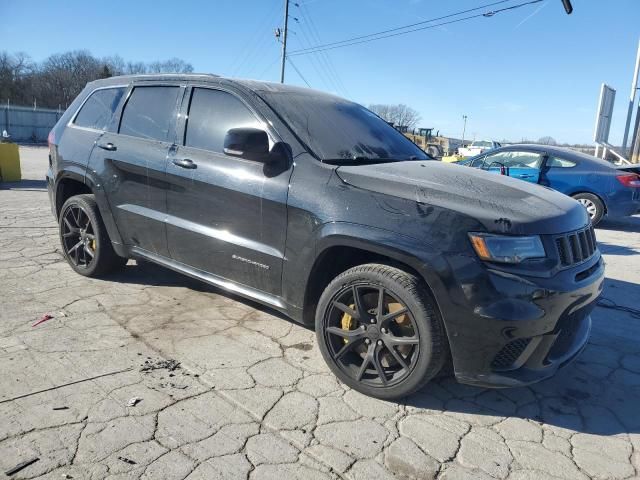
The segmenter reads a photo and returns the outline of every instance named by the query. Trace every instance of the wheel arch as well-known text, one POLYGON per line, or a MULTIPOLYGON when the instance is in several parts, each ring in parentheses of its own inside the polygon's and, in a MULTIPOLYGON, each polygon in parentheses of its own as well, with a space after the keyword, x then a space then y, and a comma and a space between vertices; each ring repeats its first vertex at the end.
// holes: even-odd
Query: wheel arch
POLYGON ((592 190, 591 190, 584 188, 580 188, 567 194, 573 198, 577 195, 582 194, 588 194, 593 195, 599 199, 602 203, 604 208, 604 214, 608 214, 608 208, 606 200, 604 199, 602 195, 592 190))
POLYGON ((55 193, 54 197, 56 218, 59 218, 60 212, 65 202, 72 196, 82 194, 93 194, 95 198, 97 206, 110 239, 117 253, 122 256, 126 256, 119 232, 114 219, 111 213, 110 207, 101 189, 86 176, 78 172, 72 171, 65 171, 60 173, 55 183, 55 193))
POLYGON ((325 232, 317 241, 315 258, 309 271, 304 290, 302 319, 304 324, 313 325, 318 301, 325 288, 336 276, 352 267, 368 263, 381 263, 401 269, 419 278, 433 298, 442 314, 438 301, 438 293, 443 287, 438 277, 437 271, 445 266, 435 264, 423 255, 418 255, 417 249, 421 248, 424 254, 425 245, 415 245, 415 240, 396 233, 371 227, 351 224, 332 224, 324 228, 325 232))
POLYGON ((84 182, 84 178, 75 172, 65 172, 56 180, 55 195, 55 208, 56 218, 59 217, 61 209, 64 204, 70 197, 81 194, 92 194, 93 192, 91 188, 84 182))

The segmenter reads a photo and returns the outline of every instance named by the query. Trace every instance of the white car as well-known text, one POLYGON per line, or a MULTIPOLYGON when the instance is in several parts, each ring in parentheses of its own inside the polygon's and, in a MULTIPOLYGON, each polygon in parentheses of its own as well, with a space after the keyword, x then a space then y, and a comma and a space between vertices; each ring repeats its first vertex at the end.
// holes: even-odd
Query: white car
POLYGON ((467 147, 461 147, 458 151, 460 156, 470 157, 478 155, 497 148, 501 147, 500 143, 493 141, 474 141, 467 147))

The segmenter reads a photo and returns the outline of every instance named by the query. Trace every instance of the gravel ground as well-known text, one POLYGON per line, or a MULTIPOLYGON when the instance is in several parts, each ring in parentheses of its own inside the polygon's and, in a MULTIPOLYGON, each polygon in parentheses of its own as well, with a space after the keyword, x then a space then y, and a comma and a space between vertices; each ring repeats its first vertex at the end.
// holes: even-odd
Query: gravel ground
MULTIPOLYGON (((124 272, 99 281, 78 276, 63 261, 44 183, 47 149, 21 148, 24 182, 0 186, 0 475, 24 461, 39 459, 10 478, 72 478, 265 479, 478 478, 517 479, 570 478, 627 478, 640 476, 640 320, 620 311, 596 308, 591 342, 579 359, 552 379, 529 388, 488 390, 463 386, 445 377, 400 403, 379 401, 360 395, 339 383, 324 364, 310 331, 262 307, 154 265, 130 261, 124 272), (33 327, 45 312, 54 317, 33 327)), ((607 263, 607 278, 604 296, 620 304, 638 308, 640 272, 640 216, 598 227, 597 235, 607 263)))

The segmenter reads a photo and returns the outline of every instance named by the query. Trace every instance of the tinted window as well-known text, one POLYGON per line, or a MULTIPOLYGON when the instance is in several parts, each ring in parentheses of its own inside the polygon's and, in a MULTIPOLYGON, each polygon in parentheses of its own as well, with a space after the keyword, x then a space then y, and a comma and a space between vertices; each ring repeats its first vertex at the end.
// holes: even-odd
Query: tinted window
POLYGON ((74 124, 78 126, 102 130, 106 128, 124 93, 125 88, 110 88, 98 90, 91 94, 87 100, 83 105, 75 119, 74 124))
POLYGON ((570 168, 576 166, 575 162, 569 160, 556 157, 550 157, 547 161, 547 166, 551 167, 564 168, 570 168))
POLYGON ((321 159, 346 164, 354 164, 365 163, 369 160, 380 160, 387 161, 416 159, 425 160, 430 158, 412 142, 375 114, 358 104, 318 92, 300 93, 293 91, 261 91, 260 93, 287 122, 297 134, 321 159))
POLYGON ((229 93, 216 90, 201 88, 194 88, 192 93, 185 135, 185 145, 196 148, 218 152, 223 152, 224 138, 228 130, 233 128, 250 127, 259 128, 260 124, 250 110, 238 99, 229 93))
POLYGON ((157 86, 150 87, 135 87, 124 109, 120 125, 119 133, 133 136, 164 141, 169 140, 169 134, 175 115, 176 103, 179 87, 157 86))

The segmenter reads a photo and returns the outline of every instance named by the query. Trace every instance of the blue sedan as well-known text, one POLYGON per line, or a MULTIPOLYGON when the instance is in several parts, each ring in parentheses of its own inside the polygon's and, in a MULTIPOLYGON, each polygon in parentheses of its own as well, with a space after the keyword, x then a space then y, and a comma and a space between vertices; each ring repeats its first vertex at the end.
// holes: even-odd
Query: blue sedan
POLYGON ((616 217, 632 215, 640 211, 640 166, 616 166, 598 158, 564 148, 542 145, 513 145, 504 147, 456 163, 482 169, 516 178, 548 187, 570 196, 584 205, 588 212, 594 225, 604 217, 616 217))

